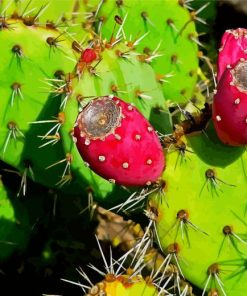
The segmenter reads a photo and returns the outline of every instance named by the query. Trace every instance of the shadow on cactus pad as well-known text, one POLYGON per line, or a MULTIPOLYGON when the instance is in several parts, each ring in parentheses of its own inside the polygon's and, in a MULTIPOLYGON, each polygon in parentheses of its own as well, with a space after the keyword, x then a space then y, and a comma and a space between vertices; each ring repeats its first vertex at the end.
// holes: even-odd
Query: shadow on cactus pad
POLYGON ((194 153, 206 163, 214 166, 225 167, 232 163, 237 159, 244 153, 245 149, 242 147, 231 147, 223 144, 218 138, 214 129, 212 122, 211 121, 203 137, 188 137, 188 141, 193 149, 194 153))

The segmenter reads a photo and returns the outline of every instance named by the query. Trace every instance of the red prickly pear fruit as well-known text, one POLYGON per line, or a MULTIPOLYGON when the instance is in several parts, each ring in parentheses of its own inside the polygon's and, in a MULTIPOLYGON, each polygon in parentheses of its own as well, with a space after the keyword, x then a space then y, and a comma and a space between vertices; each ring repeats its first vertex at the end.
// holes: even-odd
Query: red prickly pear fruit
POLYGON ((247 59, 247 29, 239 28, 238 29, 234 29, 225 31, 221 40, 221 46, 219 50, 218 63, 217 80, 218 82, 223 74, 223 73, 226 68, 235 65, 237 61, 241 58, 243 58, 247 59))
POLYGON ((81 55, 81 61, 87 64, 91 63, 95 60, 97 59, 97 55, 94 49, 92 49, 88 48, 84 50, 81 55))
POLYGON ((113 96, 108 96, 100 97, 90 102, 79 114, 75 124, 74 133, 78 150, 82 157, 97 174, 110 181, 125 186, 138 186, 149 185, 157 180, 163 171, 165 163, 163 151, 158 136, 150 124, 140 112, 136 108, 129 104, 113 96))
POLYGON ((247 60, 241 59, 231 68, 233 69, 226 68, 218 84, 216 94, 214 98, 213 107, 213 119, 215 128, 218 136, 223 143, 233 146, 238 146, 247 145, 247 60))

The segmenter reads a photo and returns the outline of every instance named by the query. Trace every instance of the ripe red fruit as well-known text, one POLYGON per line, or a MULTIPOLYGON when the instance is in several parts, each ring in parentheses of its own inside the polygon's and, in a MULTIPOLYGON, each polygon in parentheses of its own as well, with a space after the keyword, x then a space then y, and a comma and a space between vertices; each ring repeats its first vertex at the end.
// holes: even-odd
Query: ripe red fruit
POLYGON ((87 64, 91 63, 95 60, 97 59, 97 55, 94 49, 87 48, 89 49, 86 49, 82 52, 81 57, 81 62, 83 62, 87 64))
POLYGON ((226 30, 221 40, 221 46, 219 50, 218 63, 217 77, 217 81, 219 81, 226 68, 235 65, 237 61, 241 58, 243 58, 247 59, 247 29, 239 28, 238 29, 226 30))
POLYGON ((218 136, 223 143, 234 146, 238 146, 247 145, 247 60, 241 59, 231 69, 227 68, 222 75, 217 87, 217 92, 214 98, 213 109, 213 119, 216 131, 218 136))
POLYGON ((74 135, 77 140, 77 147, 83 159, 89 164, 91 169, 104 178, 125 186, 139 186, 148 185, 157 180, 164 168, 165 163, 163 151, 158 136, 150 124, 136 108, 114 96, 100 97, 90 102, 79 115, 76 121, 74 131, 74 135))

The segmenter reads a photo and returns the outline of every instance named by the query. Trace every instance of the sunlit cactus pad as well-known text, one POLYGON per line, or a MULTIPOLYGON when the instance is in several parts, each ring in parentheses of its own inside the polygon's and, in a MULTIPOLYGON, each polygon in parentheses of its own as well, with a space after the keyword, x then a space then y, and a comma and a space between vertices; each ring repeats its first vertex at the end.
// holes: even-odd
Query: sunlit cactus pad
POLYGON ((182 1, 172 0, 143 1, 139 0, 134 0, 114 1, 110 0, 104 1, 95 0, 87 2, 88 17, 85 22, 85 27, 96 32, 109 40, 114 40, 123 39, 130 49, 135 49, 139 55, 139 59, 144 63, 150 63, 155 71, 157 80, 162 85, 164 93, 166 99, 175 102, 186 102, 192 95, 195 89, 197 78, 198 58, 197 54, 198 50, 198 35, 195 28, 195 22, 198 18, 198 12, 192 11, 190 13, 182 1))
POLYGON ((203 289, 204 293, 212 288, 216 288, 221 295, 244 295, 246 282, 245 261, 247 248, 246 233, 246 223, 247 165, 247 154, 244 148, 223 146, 218 139, 211 124, 204 134, 190 135, 180 138, 172 149, 176 148, 174 152, 170 152, 167 157, 167 167, 164 173, 163 178, 165 185, 163 200, 155 193, 148 205, 157 209, 156 225, 158 230, 160 242, 165 253, 174 252, 184 276, 203 289))

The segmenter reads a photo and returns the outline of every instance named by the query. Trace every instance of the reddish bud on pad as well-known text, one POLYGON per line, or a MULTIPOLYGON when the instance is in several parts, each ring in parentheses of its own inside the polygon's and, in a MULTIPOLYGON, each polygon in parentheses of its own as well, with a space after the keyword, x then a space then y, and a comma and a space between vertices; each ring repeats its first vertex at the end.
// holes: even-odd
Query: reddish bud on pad
POLYGON ((89 49, 85 49, 81 55, 81 58, 82 62, 88 63, 92 63, 95 59, 96 61, 97 55, 95 51, 96 50, 91 49, 87 48, 89 49))

